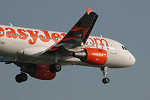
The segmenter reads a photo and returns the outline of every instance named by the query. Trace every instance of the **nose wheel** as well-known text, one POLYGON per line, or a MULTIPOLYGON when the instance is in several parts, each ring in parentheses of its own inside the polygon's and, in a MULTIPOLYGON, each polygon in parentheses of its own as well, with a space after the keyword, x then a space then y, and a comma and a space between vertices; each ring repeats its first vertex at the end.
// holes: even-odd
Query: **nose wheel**
POLYGON ((104 78, 102 80, 103 83, 105 84, 110 82, 110 80, 107 76, 107 71, 108 67, 101 67, 101 71, 103 72, 103 76, 104 78))

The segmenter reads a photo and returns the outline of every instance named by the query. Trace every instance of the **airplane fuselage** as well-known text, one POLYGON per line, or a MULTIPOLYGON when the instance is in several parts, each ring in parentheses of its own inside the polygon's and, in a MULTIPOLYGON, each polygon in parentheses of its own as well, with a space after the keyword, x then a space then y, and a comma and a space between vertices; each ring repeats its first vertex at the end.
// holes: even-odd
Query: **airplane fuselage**
MULTIPOLYGON (((51 54, 39 55, 46 49, 47 49, 60 41, 66 34, 67 33, 62 32, 48 31, 44 30, 32 29, 19 27, 15 27, 3 25, 0 25, 0 56, 5 57, 7 57, 13 59, 14 61, 18 61, 28 63, 40 64, 44 64, 48 65, 53 63, 55 58, 52 52, 51 54)), ((106 38, 93 36, 89 36, 89 37, 83 47, 93 48, 102 49, 107 51, 107 60, 105 64, 103 65, 92 65, 81 62, 80 59, 72 57, 64 57, 61 63, 63 65, 82 65, 96 67, 107 66, 111 68, 121 68, 130 66, 134 64, 135 63, 135 59, 131 53, 120 43, 114 40, 106 38)), ((99 56, 104 56, 99 53, 100 54, 93 54, 99 56)))

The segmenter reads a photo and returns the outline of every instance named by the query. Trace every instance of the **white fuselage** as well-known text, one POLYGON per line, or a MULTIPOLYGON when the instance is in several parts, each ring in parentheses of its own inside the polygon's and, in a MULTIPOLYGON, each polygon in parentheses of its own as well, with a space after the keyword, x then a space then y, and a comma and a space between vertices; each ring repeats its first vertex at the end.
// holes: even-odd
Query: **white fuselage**
MULTIPOLYGON (((16 61, 24 62, 26 63, 45 64, 50 64, 54 62, 54 55, 52 54, 46 54, 41 56, 40 54, 58 42, 64 37, 66 33, 61 32, 49 31, 34 29, 25 28, 19 27, 13 27, 4 25, 0 25, 0 56, 10 58, 16 61)), ((101 37, 89 36, 89 37, 85 45, 91 48, 96 48, 103 49, 107 51, 107 62, 102 66, 107 66, 111 68, 118 68, 127 67, 132 65, 135 63, 135 59, 133 55, 120 43, 111 39, 101 37)), ((77 58, 71 57, 66 57, 65 59, 64 57, 62 64, 65 65, 84 65, 96 67, 100 67, 86 64, 82 62, 77 58)))

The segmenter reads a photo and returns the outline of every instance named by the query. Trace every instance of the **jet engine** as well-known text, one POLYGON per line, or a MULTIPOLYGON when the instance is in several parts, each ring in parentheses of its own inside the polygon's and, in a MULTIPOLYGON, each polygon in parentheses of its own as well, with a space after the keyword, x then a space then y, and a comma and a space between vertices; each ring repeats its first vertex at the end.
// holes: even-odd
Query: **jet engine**
POLYGON ((92 48, 84 48, 82 51, 76 52, 73 53, 73 57, 79 58, 82 62, 84 62, 88 64, 95 65, 104 65, 106 63, 107 59, 107 51, 102 49, 92 48))

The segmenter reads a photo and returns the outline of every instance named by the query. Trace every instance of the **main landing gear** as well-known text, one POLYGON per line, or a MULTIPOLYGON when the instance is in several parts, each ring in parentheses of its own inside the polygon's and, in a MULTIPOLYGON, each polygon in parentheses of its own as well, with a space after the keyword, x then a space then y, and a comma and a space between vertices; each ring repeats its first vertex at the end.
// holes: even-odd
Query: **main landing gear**
POLYGON ((59 72, 61 69, 61 65, 57 63, 53 64, 49 67, 50 72, 53 73, 59 72))
POLYGON ((54 64, 51 64, 49 68, 50 72, 53 73, 59 72, 61 69, 61 65, 59 63, 60 60, 63 56, 64 51, 63 53, 63 51, 64 49, 60 50, 57 50, 55 53, 55 57, 54 64))
POLYGON ((24 66, 20 67, 20 69, 21 73, 16 75, 15 79, 17 83, 18 82, 19 83, 27 81, 28 77, 26 73, 24 73, 24 69, 27 67, 24 66))
POLYGON ((19 73, 21 74, 16 75, 15 79, 17 80, 15 81, 19 83, 27 81, 28 77, 27 74, 23 73, 19 73))
POLYGON ((103 83, 105 84, 110 82, 109 78, 105 75, 107 75, 107 71, 108 67, 101 67, 101 70, 103 73, 104 78, 102 80, 103 83))

